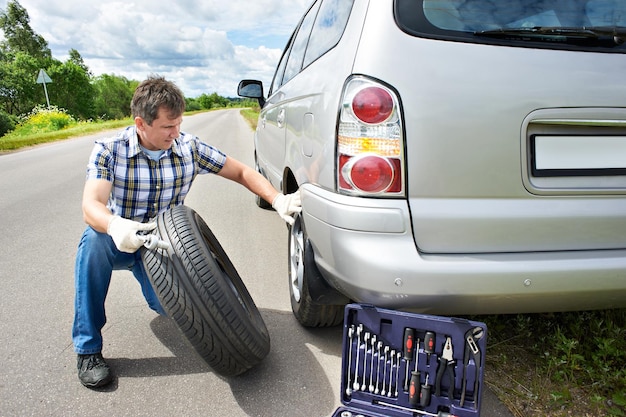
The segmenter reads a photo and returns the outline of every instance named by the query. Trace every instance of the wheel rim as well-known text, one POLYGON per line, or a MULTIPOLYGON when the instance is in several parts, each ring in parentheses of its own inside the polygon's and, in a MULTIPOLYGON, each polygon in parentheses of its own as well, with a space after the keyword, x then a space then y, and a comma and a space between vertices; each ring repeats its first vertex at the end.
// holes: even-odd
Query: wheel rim
POLYGON ((303 263, 304 257, 304 234, 301 225, 300 216, 296 216, 295 222, 291 228, 290 235, 289 244, 290 264, 289 268, 290 280, 290 289, 295 301, 299 303, 301 299, 303 281, 304 267, 303 263))

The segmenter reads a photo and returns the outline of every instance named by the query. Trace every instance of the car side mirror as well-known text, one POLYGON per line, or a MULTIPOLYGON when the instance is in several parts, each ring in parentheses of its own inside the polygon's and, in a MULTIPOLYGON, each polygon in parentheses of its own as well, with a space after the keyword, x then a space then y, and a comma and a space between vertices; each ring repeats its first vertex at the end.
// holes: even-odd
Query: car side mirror
POLYGON ((239 96, 244 97, 257 99, 261 108, 265 105, 265 100, 263 94, 263 85, 261 81, 255 80, 243 80, 239 83, 237 91, 239 96))

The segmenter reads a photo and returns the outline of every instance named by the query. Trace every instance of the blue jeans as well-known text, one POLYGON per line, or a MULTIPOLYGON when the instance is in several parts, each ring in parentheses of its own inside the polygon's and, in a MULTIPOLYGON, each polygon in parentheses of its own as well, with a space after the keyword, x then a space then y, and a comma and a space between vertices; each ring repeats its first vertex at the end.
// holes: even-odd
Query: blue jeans
POLYGON ((113 270, 131 270, 141 287, 144 296, 150 308, 160 314, 166 315, 145 272, 139 251, 132 254, 119 251, 109 235, 95 231, 92 227, 87 227, 78 246, 75 268, 75 313, 72 334, 75 352, 79 354, 92 354, 101 352, 103 344, 101 331, 106 322, 105 301, 110 283, 113 270))

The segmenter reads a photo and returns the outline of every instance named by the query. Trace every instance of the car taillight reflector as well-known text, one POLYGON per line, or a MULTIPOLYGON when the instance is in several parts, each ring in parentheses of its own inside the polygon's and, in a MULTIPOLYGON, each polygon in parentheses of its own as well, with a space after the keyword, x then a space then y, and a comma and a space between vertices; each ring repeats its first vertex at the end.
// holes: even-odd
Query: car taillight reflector
POLYGON ((360 191, 370 193, 379 193, 387 191, 394 182, 394 166, 388 159, 375 155, 365 154, 357 157, 350 158, 345 160, 346 164, 342 166, 342 176, 351 187, 360 191))
POLYGON ((359 137, 352 137, 339 134, 338 137, 338 151, 340 154, 355 155, 362 153, 374 153, 382 156, 395 157, 399 157, 401 153, 401 142, 399 138, 381 138, 359 137))
POLYGON ((390 197, 404 197, 404 139, 401 116, 400 100, 394 91, 381 83, 362 76, 354 76, 347 80, 342 96, 337 129, 337 159, 336 184, 339 192, 351 195, 366 195, 390 197))
POLYGON ((394 106, 393 98, 385 89, 378 87, 368 87, 359 91, 354 97, 352 101, 352 108, 356 117, 365 123, 374 124, 382 123, 390 117, 393 112, 394 106))

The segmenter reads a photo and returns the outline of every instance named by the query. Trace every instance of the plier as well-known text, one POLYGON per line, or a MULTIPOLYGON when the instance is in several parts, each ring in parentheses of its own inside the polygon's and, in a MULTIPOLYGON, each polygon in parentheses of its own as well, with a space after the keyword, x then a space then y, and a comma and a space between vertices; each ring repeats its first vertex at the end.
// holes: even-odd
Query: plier
POLYGON ((454 369, 455 363, 452 344, 451 337, 446 337, 446 340, 441 357, 439 359, 439 365, 437 370, 435 386, 436 387, 435 396, 441 396, 441 385, 444 374, 448 376, 449 381, 448 388, 448 398, 453 400, 454 396, 455 380, 454 369))
POLYGON ((463 367, 462 389, 461 393, 460 406, 463 407, 465 401, 467 385, 467 377, 466 372, 471 358, 474 362, 474 384, 471 392, 472 394, 470 401, 476 402, 477 397, 479 373, 479 369, 481 365, 481 352, 477 343, 477 341, 484 335, 483 328, 477 327, 467 331, 465 335, 466 345, 465 347, 463 367))

